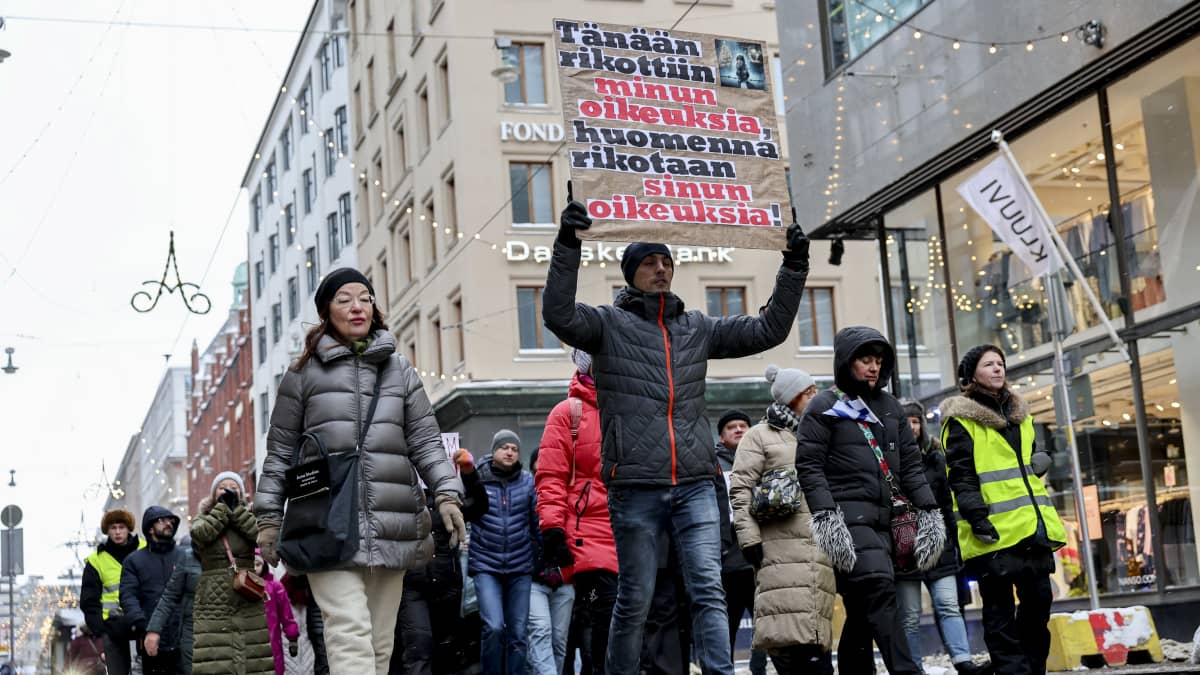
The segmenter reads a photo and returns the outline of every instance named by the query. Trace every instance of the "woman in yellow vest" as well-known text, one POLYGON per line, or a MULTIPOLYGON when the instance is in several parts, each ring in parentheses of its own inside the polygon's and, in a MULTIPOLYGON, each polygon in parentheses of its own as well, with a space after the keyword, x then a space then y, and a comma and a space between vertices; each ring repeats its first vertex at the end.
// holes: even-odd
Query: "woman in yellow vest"
POLYGON ((1053 552, 1066 542, 1064 528, 1040 477, 1050 466, 1050 457, 1043 452, 1035 452, 1034 424, 1025 401, 1007 386, 1005 356, 995 345, 980 345, 965 353, 956 371, 963 395, 944 400, 939 408, 943 420, 942 439, 946 452, 958 520, 957 537, 969 577, 977 578, 984 606, 982 613, 986 641, 996 672, 1006 675, 1044 674, 1051 640, 1047 626, 1052 599, 1050 577, 1055 567, 1053 552), (1014 606, 1014 587, 1020 606, 1014 606))

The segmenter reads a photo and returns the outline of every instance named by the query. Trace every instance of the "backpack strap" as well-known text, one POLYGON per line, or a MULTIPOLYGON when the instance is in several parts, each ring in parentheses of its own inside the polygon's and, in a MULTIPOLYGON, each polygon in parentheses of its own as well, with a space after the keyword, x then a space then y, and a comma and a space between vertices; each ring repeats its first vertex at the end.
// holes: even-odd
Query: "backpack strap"
POLYGON ((568 486, 574 486, 576 479, 576 467, 575 454, 580 426, 583 412, 583 404, 582 400, 576 397, 569 397, 568 400, 570 416, 570 428, 572 444, 570 470, 568 482, 568 486))

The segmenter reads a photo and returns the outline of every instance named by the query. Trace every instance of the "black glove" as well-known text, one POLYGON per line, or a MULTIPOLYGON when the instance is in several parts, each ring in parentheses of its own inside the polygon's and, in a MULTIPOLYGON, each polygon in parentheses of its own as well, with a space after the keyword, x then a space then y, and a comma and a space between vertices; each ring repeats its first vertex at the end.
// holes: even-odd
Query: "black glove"
POLYGON ((565 531, 560 528, 550 528, 542 532, 542 551, 541 556, 545 564, 554 567, 568 567, 574 565, 575 561, 566 541, 565 531))
POLYGON ((787 239, 788 249, 783 252, 784 266, 793 271, 807 273, 809 269, 809 256, 810 240, 797 223, 792 223, 787 230, 787 239))
POLYGON ((1032 453, 1030 464, 1034 474, 1040 477, 1047 473, 1053 464, 1053 459, 1048 453, 1041 451, 1032 453))
POLYGON ((239 498, 236 492, 227 488, 221 490, 221 494, 218 496, 218 500, 228 506, 231 510, 236 509, 239 503, 239 498))
POLYGON ((577 201, 571 201, 563 211, 560 220, 561 226, 556 240, 569 248, 580 248, 582 243, 577 235, 576 230, 589 228, 593 220, 588 216, 586 208, 583 204, 577 201))
POLYGON ((971 523, 972 534, 975 538, 986 544, 994 544, 1000 542, 1000 535, 988 519, 983 519, 971 523))
POLYGON ((761 543, 744 547, 741 549, 743 557, 757 570, 761 567, 764 555, 761 543))

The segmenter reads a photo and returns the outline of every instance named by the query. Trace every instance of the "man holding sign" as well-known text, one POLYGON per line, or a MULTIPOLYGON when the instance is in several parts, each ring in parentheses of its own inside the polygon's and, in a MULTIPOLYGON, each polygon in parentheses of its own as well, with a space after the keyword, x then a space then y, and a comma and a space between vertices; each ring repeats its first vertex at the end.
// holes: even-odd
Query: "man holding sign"
POLYGON ((563 341, 592 354, 601 420, 602 479, 607 483, 610 517, 618 555, 618 587, 606 663, 611 674, 636 673, 644 625, 653 592, 659 549, 668 545, 666 535, 675 540, 692 609, 694 649, 706 673, 733 673, 722 579, 718 504, 712 480, 719 467, 705 410, 705 381, 708 359, 748 357, 781 344, 790 334, 809 269, 809 241, 796 223, 787 228, 788 247, 770 300, 757 316, 708 317, 699 311, 685 311, 683 301, 671 292, 674 267, 670 251, 664 244, 638 243, 625 248, 620 265, 628 285, 611 305, 595 307, 575 302, 581 243, 577 233, 593 223, 582 203, 572 201, 564 211, 545 288, 543 318, 546 326, 563 341))

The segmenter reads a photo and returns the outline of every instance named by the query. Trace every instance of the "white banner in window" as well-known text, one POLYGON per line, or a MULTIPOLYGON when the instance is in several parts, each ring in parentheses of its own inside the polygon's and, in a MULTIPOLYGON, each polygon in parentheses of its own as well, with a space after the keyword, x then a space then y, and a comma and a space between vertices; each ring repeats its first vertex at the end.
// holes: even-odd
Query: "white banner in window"
POLYGON ((1029 269, 1033 276, 1041 276, 1058 271, 1063 265, 1048 232, 1053 223, 1042 223, 1036 195, 1027 192, 1014 167, 1001 155, 957 188, 958 193, 987 223, 1029 269))

